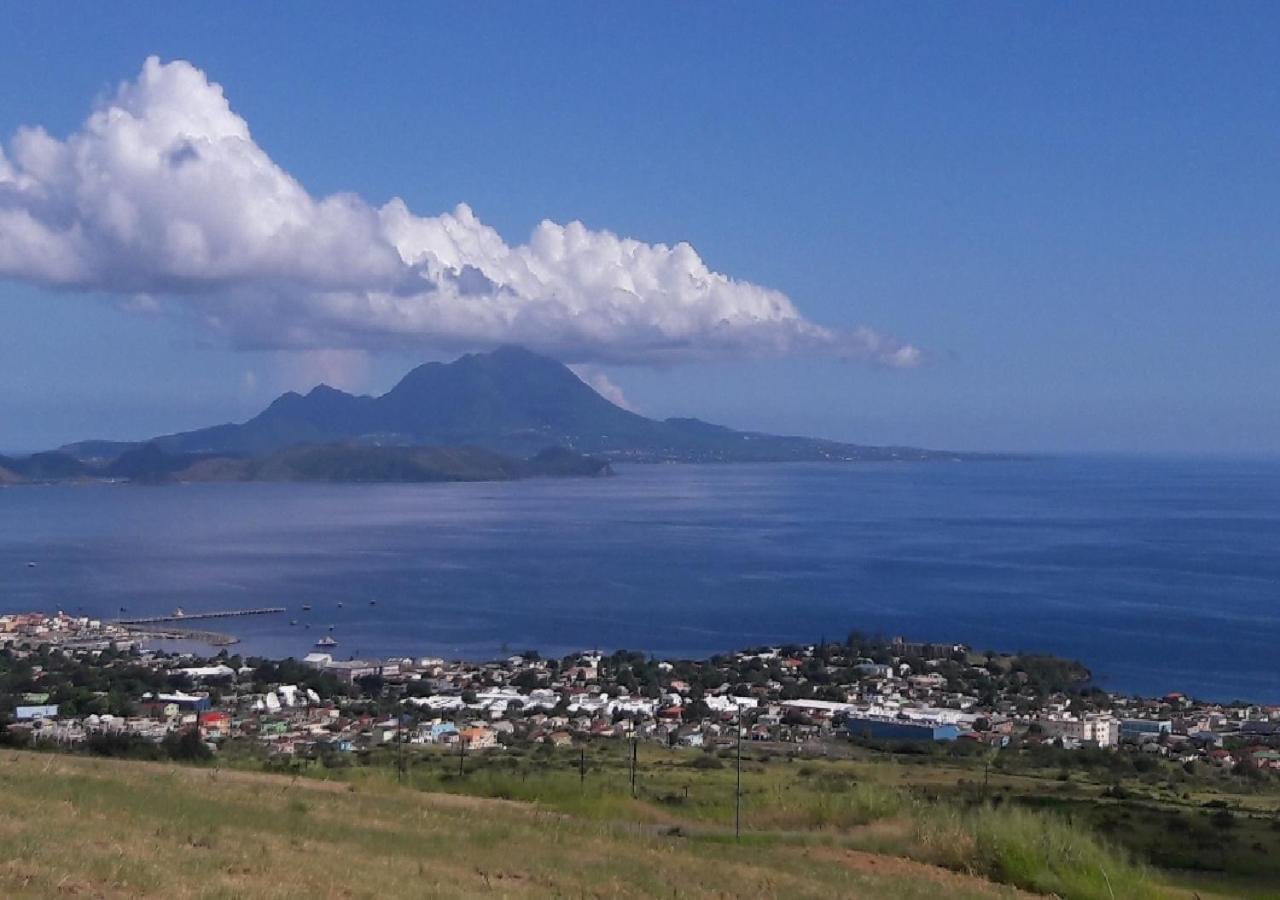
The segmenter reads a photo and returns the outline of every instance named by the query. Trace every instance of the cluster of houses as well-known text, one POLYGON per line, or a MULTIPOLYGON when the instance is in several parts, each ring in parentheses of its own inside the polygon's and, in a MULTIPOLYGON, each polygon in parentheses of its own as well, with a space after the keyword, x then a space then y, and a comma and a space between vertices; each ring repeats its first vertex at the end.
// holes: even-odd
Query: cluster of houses
POLYGON ((33 647, 52 644, 73 649, 91 649, 109 646, 132 646, 135 638, 123 627, 86 616, 73 616, 60 611, 51 615, 38 612, 9 614, 0 614, 0 646, 33 647))
MULTIPOLYGON (((1229 767, 1247 760, 1262 768, 1280 769, 1280 708, 1205 704, 1178 695, 1146 700, 1094 693, 1086 704, 1076 692, 1030 698, 1024 673, 1003 669, 957 645, 908 644, 897 640, 870 657, 841 646, 762 648, 700 661, 660 661, 633 654, 580 653, 561 660, 544 660, 531 653, 483 663, 426 658, 339 660, 326 653, 311 653, 304 661, 315 683, 260 685, 250 665, 142 652, 137 659, 177 676, 190 687, 184 691, 146 693, 133 699, 131 715, 61 716, 48 697, 32 693, 12 699, 11 728, 27 729, 35 738, 73 744, 96 732, 122 732, 157 740, 173 730, 196 729, 213 747, 229 739, 255 740, 277 755, 343 753, 395 742, 449 746, 463 752, 493 750, 521 742, 564 746, 588 738, 636 739, 683 747, 705 747, 739 739, 792 745, 851 739, 878 742, 975 742, 999 748, 1016 741, 1156 754, 1186 762, 1198 760, 1229 767)), ((31 619, 8 615, 1 635, 31 634, 31 619)), ((91 657, 97 650, 87 645, 76 651, 91 657)))

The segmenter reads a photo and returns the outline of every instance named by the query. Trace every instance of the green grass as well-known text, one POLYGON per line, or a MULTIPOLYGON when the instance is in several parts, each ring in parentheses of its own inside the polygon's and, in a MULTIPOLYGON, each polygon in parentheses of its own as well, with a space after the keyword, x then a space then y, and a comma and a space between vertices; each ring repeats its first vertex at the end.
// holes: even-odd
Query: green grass
POLYGON ((1084 828, 1053 815, 1013 806, 983 806, 966 810, 942 804, 932 804, 916 810, 910 853, 913 857, 1041 893, 1085 900, 1158 897, 1162 894, 1145 868, 1134 864, 1126 854, 1096 837, 1084 828))
POLYGON ((357 898, 493 896, 711 896, 912 898, 1009 896, 1007 889, 930 866, 861 855, 826 841, 804 843, 758 838, 743 842, 669 836, 653 828, 566 815, 527 804, 426 793, 370 777, 342 783, 238 771, 11 751, 0 753, 0 896, 7 898, 82 896, 117 898, 357 898))
MULTIPOLYGON (((878 754, 855 750, 845 759, 794 758, 751 748, 743 762, 742 841, 733 840, 736 773, 733 757, 641 745, 638 783, 633 797, 628 768, 629 747, 613 740, 562 750, 521 748, 467 756, 460 776, 457 756, 435 748, 408 748, 403 787, 399 787, 391 748, 343 757, 338 767, 295 763, 293 785, 311 785, 324 796, 415 798, 438 806, 442 795, 456 795, 456 802, 499 801, 492 809, 517 809, 576 830, 588 839, 655 842, 695 854, 753 851, 802 858, 824 853, 844 866, 863 851, 926 863, 1031 891, 1073 898, 1189 896, 1275 897, 1280 878, 1280 829, 1274 825, 1274 794, 1226 794, 1203 782, 1179 792, 1135 778, 1124 783, 1128 796, 1120 800, 1108 793, 1114 774, 1024 770, 983 772, 980 760, 878 754), (1203 807, 1206 798, 1232 804, 1229 827, 1221 809, 1203 807), (578 769, 585 749, 586 777, 578 769)), ((527 841, 519 825, 505 819, 468 832, 467 854, 488 854, 527 841)), ((276 809, 270 833, 311 822, 324 813, 323 800, 295 792, 276 809)), ((225 840, 226 827, 179 806, 192 846, 199 848, 225 840)), ((101 813, 129 801, 113 788, 98 789, 79 804, 101 813)), ((262 757, 232 749, 220 761, 261 777, 262 757)), ((354 848, 363 847, 360 836, 339 829, 333 833, 354 848)))
MULTIPOLYGON (((1034 891, 1071 898, 1160 897, 1159 877, 1084 823, 1071 823, 1063 817, 1014 805, 978 803, 969 788, 960 791, 955 778, 940 778, 937 768, 862 760, 801 760, 752 754, 744 761, 742 819, 749 835, 794 845, 828 838, 836 844, 918 860, 1034 891)), ((642 747, 637 790, 632 797, 625 748, 612 741, 586 747, 586 778, 580 774, 581 751, 477 755, 468 761, 465 775, 458 775, 457 757, 419 749, 408 754, 406 782, 420 790, 517 800, 585 819, 666 826, 707 841, 731 836, 737 775, 733 759, 713 763, 709 754, 642 747)), ((371 765, 332 770, 312 769, 322 777, 377 782, 395 778, 390 756, 370 759, 371 765)))

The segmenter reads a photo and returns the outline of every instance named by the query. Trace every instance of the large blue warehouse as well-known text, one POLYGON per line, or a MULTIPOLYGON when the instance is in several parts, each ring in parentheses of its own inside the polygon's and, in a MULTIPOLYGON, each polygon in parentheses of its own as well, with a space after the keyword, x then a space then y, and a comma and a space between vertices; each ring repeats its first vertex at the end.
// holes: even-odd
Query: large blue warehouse
POLYGON ((959 734, 957 725, 904 720, 892 720, 876 718, 851 717, 846 722, 850 736, 878 740, 955 741, 959 734))

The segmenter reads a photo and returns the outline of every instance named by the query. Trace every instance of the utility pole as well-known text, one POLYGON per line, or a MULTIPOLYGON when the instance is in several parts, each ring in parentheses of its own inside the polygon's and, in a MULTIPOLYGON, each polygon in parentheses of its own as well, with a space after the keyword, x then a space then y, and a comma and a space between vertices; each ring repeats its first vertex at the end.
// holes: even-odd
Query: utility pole
POLYGON ((404 744, 402 731, 403 725, 404 713, 402 708, 397 708, 397 728, 396 732, 397 748, 397 779, 398 783, 403 783, 404 773, 404 744))
POLYGON ((742 712, 740 703, 735 703, 737 712, 736 721, 737 738, 736 747, 736 780, 735 803, 735 840, 740 840, 741 828, 742 769, 742 712))
POLYGON ((465 746, 465 741, 460 732, 458 736, 459 750, 459 777, 464 776, 465 746))
POLYGON ((580 760, 579 764, 580 776, 580 786, 585 787, 585 782, 586 765, 585 760, 585 748, 580 748, 580 760))
POLYGON ((638 739, 633 733, 631 750, 630 771, 630 782, 631 794, 634 800, 637 794, 637 767, 638 745, 638 739))

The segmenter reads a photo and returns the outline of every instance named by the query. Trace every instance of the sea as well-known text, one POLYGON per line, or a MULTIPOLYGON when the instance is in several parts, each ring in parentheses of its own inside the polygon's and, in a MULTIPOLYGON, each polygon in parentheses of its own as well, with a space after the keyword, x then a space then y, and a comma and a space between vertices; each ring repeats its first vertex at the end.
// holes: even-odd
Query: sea
POLYGON ((1106 689, 1152 696, 1177 691, 1212 700, 1280 701, 1280 461, 1119 458, 1039 458, 1027 460, 882 464, 621 465, 610 478, 409 485, 251 484, 17 486, 0 489, 0 611, 58 610, 108 618, 280 606, 286 613, 202 622, 201 627, 237 635, 239 653, 302 657, 325 634, 336 638, 338 658, 401 655, 483 659, 533 649, 546 655, 623 648, 670 657, 698 657, 749 646, 844 639, 851 631, 999 650, 1050 653, 1081 660, 1106 689))

